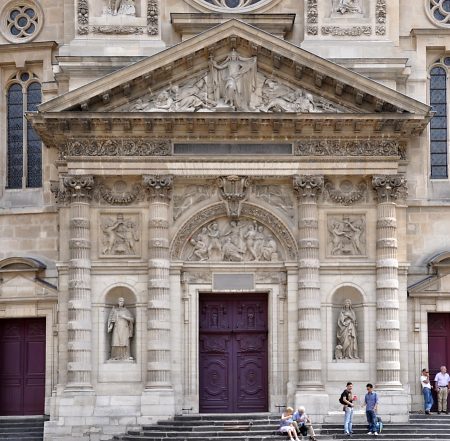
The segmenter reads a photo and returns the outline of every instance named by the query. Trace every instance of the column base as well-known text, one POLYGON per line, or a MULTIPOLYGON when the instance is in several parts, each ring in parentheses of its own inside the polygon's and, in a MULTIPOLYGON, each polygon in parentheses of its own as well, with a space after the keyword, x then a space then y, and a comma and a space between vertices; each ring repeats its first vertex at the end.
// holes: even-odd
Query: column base
POLYGON ((409 412, 411 408, 411 396, 403 389, 384 389, 377 387, 375 390, 379 399, 379 413, 383 420, 387 422, 398 423, 409 422, 409 412))
POLYGON ((304 406, 308 415, 312 417, 314 423, 322 423, 326 415, 328 415, 329 404, 329 395, 323 391, 297 390, 295 394, 295 406, 296 410, 299 406, 304 406))
POLYGON ((143 424, 150 424, 159 419, 166 418, 172 418, 175 414, 175 396, 173 388, 148 388, 143 391, 141 398, 141 408, 143 424))

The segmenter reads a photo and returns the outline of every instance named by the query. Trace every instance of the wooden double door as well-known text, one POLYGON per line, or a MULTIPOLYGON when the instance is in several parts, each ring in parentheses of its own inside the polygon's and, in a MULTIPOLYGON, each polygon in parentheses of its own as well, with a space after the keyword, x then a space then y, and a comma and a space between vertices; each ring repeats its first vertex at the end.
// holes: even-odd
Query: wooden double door
POLYGON ((201 413, 230 413, 263 412, 268 410, 268 333, 267 296, 262 294, 243 294, 213 295, 209 294, 200 296, 199 309, 199 369, 200 375, 199 408, 201 413))
POLYGON ((0 319, 0 415, 43 415, 45 400, 45 361, 46 323, 45 318, 32 318, 28 319, 0 319))

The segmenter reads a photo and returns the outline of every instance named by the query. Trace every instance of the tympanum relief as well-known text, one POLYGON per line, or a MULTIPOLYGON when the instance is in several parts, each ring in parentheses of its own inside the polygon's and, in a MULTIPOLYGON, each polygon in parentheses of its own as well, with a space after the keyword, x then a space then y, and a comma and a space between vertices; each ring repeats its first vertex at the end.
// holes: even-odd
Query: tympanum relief
POLYGON ((228 261, 232 262, 253 261, 267 262, 274 261, 278 261, 280 257, 278 241, 274 237, 263 225, 251 220, 238 220, 218 219, 207 224, 202 227, 193 234, 190 240, 189 249, 187 255, 187 259, 193 261, 228 261))
POLYGON ((139 219, 137 214, 127 215, 120 213, 115 215, 111 214, 107 215, 101 215, 100 226, 101 233, 100 252, 100 257, 120 257, 124 256, 128 257, 132 256, 137 257, 140 255, 140 234, 139 219))
POLYGON ((198 185, 194 184, 192 185, 188 185, 180 189, 175 189, 173 199, 173 219, 175 220, 179 218, 183 213, 193 206, 201 202, 208 200, 217 192, 217 188, 210 185, 198 185))
POLYGON ((364 215, 332 215, 328 217, 328 254, 331 256, 364 256, 366 253, 366 241, 365 237, 366 233, 366 224, 364 215))
POLYGON ((254 195, 257 198, 261 199, 266 202, 272 207, 274 207, 278 209, 284 214, 292 220, 294 216, 294 203, 292 195, 292 191, 287 186, 273 185, 255 185, 253 189, 254 195))
POLYGON ((324 112, 335 113, 345 110, 322 98, 315 96, 306 90, 298 87, 291 86, 257 71, 257 57, 242 57, 234 48, 224 60, 210 60, 209 69, 202 74, 176 85, 172 85, 137 99, 133 102, 116 110, 123 111, 148 112, 201 112, 228 111, 279 112, 296 112, 309 113, 324 112))

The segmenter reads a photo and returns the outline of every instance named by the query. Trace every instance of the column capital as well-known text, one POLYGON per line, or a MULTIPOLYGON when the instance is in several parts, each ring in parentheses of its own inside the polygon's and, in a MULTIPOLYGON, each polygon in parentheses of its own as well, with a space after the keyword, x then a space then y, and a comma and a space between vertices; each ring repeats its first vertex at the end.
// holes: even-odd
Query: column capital
POLYGON ((171 192, 173 184, 173 175, 143 175, 143 184, 146 189, 148 193, 149 199, 169 200, 171 196, 171 192))
POLYGON ((378 200, 379 203, 390 202, 395 202, 400 199, 405 199, 407 195, 407 182, 406 178, 402 175, 376 175, 372 177, 372 188, 376 191, 378 200))
POLYGON ((65 190, 70 196, 70 201, 76 201, 80 202, 85 201, 89 201, 92 197, 92 192, 95 182, 93 175, 68 175, 63 177, 63 185, 65 190))
POLYGON ((324 184, 324 175, 293 175, 293 186, 299 200, 312 200, 316 201, 318 197, 323 190, 324 184))

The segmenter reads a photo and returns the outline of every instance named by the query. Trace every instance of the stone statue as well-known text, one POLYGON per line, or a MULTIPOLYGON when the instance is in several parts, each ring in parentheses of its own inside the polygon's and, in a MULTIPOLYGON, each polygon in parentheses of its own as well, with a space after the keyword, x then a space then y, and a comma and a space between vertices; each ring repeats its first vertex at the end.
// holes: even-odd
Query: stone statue
POLYGON ((335 350, 336 358, 345 359, 358 359, 357 328, 357 324, 356 315, 352 307, 351 299, 346 299, 339 315, 337 323, 337 344, 335 350))
POLYGON ((136 13, 135 2, 134 0, 107 0, 107 5, 103 11, 103 15, 111 15, 115 16, 118 15, 122 15, 135 16, 136 13))
POLYGON ((114 306, 109 314, 107 328, 108 333, 112 332, 111 345, 111 351, 110 360, 128 360, 132 359, 130 352, 130 340, 133 335, 134 323, 134 319, 131 313, 124 305, 124 298, 120 297, 118 300, 118 306, 114 306))
POLYGON ((218 107, 229 107, 234 110, 243 111, 253 110, 250 104, 252 93, 256 91, 257 61, 256 57, 247 58, 241 57, 234 48, 229 56, 220 64, 211 59, 210 66, 211 81, 209 86, 210 92, 214 97, 213 101, 216 102, 218 107))
POLYGON ((362 13, 361 0, 338 0, 338 4, 336 10, 336 11, 342 13, 340 14, 353 13, 362 13))

